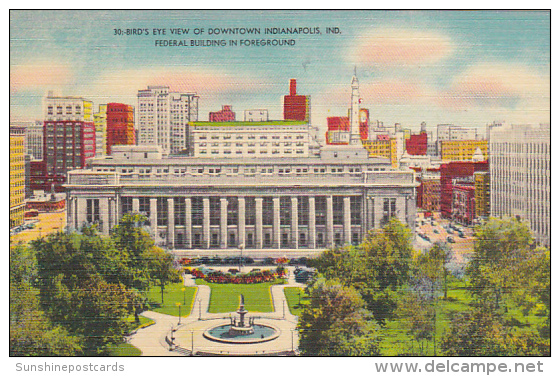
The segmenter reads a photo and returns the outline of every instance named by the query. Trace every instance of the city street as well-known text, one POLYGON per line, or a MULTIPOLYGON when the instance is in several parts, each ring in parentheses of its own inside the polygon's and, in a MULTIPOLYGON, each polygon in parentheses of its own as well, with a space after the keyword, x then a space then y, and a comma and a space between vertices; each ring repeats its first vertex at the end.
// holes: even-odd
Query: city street
POLYGON ((41 213, 36 217, 26 220, 25 223, 33 222, 36 226, 31 229, 27 229, 11 236, 11 240, 15 243, 22 242, 26 243, 30 241, 49 234, 50 233, 59 231, 66 226, 66 209, 61 211, 46 213, 41 213))

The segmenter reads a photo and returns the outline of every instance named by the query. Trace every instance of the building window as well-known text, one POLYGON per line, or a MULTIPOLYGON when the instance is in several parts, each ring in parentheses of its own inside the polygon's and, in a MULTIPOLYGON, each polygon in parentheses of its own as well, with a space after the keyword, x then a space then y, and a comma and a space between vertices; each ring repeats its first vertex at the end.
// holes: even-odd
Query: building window
POLYGON ((175 225, 182 226, 186 225, 186 209, 185 200, 182 198, 176 198, 175 197, 174 202, 174 203, 175 225))
POLYGON ((280 224, 283 225, 290 225, 291 223, 291 198, 289 197, 281 197, 280 200, 280 224))
POLYGON ((203 208, 203 199, 200 197, 193 197, 191 206, 192 224, 194 226, 202 226, 203 224, 204 211, 203 208))
POLYGON ((86 202, 86 221, 89 223, 93 223, 98 222, 100 221, 99 200, 100 199, 87 199, 86 202))
POLYGON ((326 225, 327 200, 325 196, 320 196, 316 197, 315 209, 316 213, 316 225, 322 225, 322 226, 326 225))
POLYGON ((309 198, 304 196, 299 196, 298 199, 298 224, 301 225, 305 225, 303 226, 309 225, 309 198))
POLYGON ((237 225, 238 223, 238 214, 239 212, 238 201, 237 197, 228 197, 227 200, 227 224, 230 225, 237 225))
POLYGON ((220 225, 221 211, 220 198, 218 197, 212 197, 209 199, 210 207, 210 225, 220 225))
POLYGON ((130 213, 132 213, 133 209, 132 201, 132 197, 122 197, 121 200, 121 213, 124 215, 130 213))
POLYGON ((350 207, 351 225, 361 225, 362 200, 363 199, 359 196, 351 196, 350 201, 350 207))
POLYGON ((343 225, 344 223, 344 200, 342 196, 333 196, 333 224, 336 225, 343 225))
POLYGON ((267 225, 269 226, 273 225, 273 218, 274 214, 273 209, 273 199, 270 197, 265 197, 264 199, 263 197, 262 210, 262 219, 263 225, 267 225))
POLYGON ((157 225, 160 226, 167 226, 168 224, 168 200, 167 198, 163 198, 159 197, 161 198, 157 198, 157 225))
POLYGON ((254 197, 246 197, 245 200, 245 225, 254 226, 256 222, 256 202, 254 197))

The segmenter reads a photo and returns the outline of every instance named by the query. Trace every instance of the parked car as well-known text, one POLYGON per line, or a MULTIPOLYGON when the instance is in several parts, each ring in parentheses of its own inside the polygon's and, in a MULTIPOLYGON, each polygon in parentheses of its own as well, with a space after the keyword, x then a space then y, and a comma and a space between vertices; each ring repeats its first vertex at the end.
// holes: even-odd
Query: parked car
POLYGON ((452 236, 448 236, 447 238, 447 242, 451 243, 455 243, 455 241, 453 237, 452 236))
POLYGON ((268 257, 264 259, 263 262, 264 265, 274 265, 275 262, 274 258, 268 257))

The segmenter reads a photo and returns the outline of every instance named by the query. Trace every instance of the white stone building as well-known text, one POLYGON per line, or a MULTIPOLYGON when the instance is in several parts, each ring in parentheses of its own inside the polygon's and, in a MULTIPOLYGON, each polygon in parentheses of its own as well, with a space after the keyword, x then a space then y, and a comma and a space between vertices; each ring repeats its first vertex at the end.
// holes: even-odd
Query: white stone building
POLYGON ((321 249, 347 243, 358 244, 370 229, 380 227, 394 216, 413 228, 416 214, 415 195, 416 184, 413 171, 390 171, 390 160, 383 158, 369 158, 364 148, 341 147, 323 148, 319 157, 250 159, 244 158, 222 158, 164 157, 156 148, 120 146, 110 158, 92 160, 88 170, 70 172, 66 186, 69 230, 78 229, 85 223, 97 222, 103 233, 107 233, 123 214, 133 212, 144 213, 149 219, 147 225, 158 245, 179 249, 236 248, 243 244, 245 248, 263 249, 300 248, 321 249))
POLYGON ((309 157, 310 136, 308 123, 299 121, 272 121, 266 122, 248 121, 246 122, 225 122, 221 123, 205 122, 196 122, 190 123, 190 149, 194 157, 201 158, 262 158, 295 157, 309 157))
POLYGON ((194 121, 198 121, 198 101, 199 97, 193 93, 182 93, 170 92, 169 87, 163 86, 149 86, 147 90, 138 90, 137 120, 138 134, 137 145, 146 145, 159 146, 164 154, 186 154, 188 151, 188 123, 194 121))
POLYGON ((550 154, 550 124, 542 124, 538 126, 522 125, 508 125, 492 128, 490 132, 489 157, 491 193, 491 216, 496 217, 508 216, 520 218, 528 222, 538 241, 542 244, 550 244, 551 225, 550 188, 550 154))

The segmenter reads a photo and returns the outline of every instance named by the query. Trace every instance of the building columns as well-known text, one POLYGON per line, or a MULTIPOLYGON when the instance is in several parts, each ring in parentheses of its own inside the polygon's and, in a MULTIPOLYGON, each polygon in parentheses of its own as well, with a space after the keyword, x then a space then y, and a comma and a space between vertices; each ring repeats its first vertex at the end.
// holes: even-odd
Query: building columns
POLYGON ((309 240, 309 247, 313 249, 317 248, 316 247, 316 222, 315 201, 315 197, 310 195, 309 200, 309 236, 308 234, 309 240))
POLYGON ((280 197, 273 197, 273 244, 275 248, 280 249, 281 247, 281 238, 280 215, 280 197))
POLYGON ((255 197, 255 204, 256 207, 255 212, 255 232, 256 244, 256 248, 263 249, 263 230, 262 211, 263 197, 255 197))
POLYGON ((291 238, 292 248, 297 249, 299 248, 299 238, 298 233, 299 235, 298 212, 298 197, 294 195, 291 199, 291 238))
POLYGON ((157 230, 157 198, 150 198, 150 220, 151 230, 153 235, 156 242, 156 244, 158 244, 157 237, 158 237, 157 230))
POLYGON ((188 249, 192 248, 192 203, 191 198, 185 198, 185 247, 188 249))
POLYGON ((140 210, 139 199, 138 197, 134 197, 133 199, 132 197, 132 209, 133 213, 139 213, 140 210))
POLYGON ((343 198, 344 214, 343 212, 344 234, 344 243, 349 244, 351 244, 351 232, 352 234, 351 227, 351 199, 348 195, 343 198))
POLYGON ((209 198, 207 197, 203 197, 203 248, 207 249, 210 248, 210 205, 209 198))
POLYGON ((227 211, 228 207, 228 201, 226 197, 221 197, 220 200, 220 249, 226 249, 228 245, 228 241, 227 237, 228 233, 227 228, 228 215, 227 211))
POLYGON ((244 245, 245 247, 246 235, 245 226, 246 216, 245 197, 238 197, 238 245, 244 245))
POLYGON ((169 198, 167 199, 168 209, 168 232, 167 230, 168 238, 168 248, 170 249, 174 249, 175 247, 175 223, 174 204, 174 200, 173 198, 169 198))
POLYGON ((326 229, 326 235, 327 247, 331 249, 334 245, 334 236, 333 213, 333 196, 327 196, 326 201, 327 205, 326 212, 327 216, 326 221, 327 226, 326 229))
POLYGON ((110 222, 109 221, 109 213, 110 207, 109 198, 99 198, 99 205, 100 217, 102 224, 102 234, 107 235, 109 235, 110 222))

